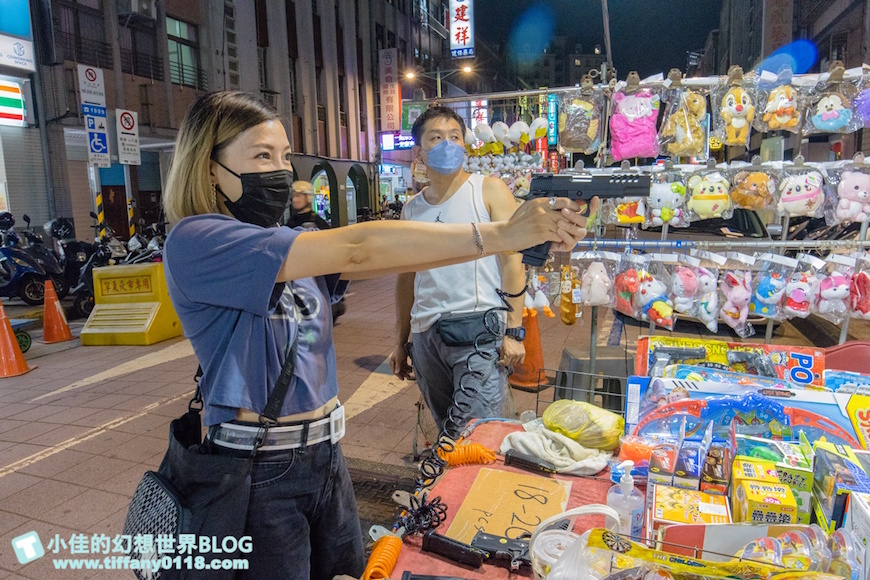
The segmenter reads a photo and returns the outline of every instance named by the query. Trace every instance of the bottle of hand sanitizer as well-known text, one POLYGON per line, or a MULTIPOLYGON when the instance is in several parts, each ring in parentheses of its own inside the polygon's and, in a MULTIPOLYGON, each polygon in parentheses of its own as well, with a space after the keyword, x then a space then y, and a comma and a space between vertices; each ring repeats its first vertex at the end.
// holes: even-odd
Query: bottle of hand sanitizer
POLYGON ((619 484, 612 486, 608 492, 606 504, 618 512, 620 519, 620 533, 624 535, 631 535, 636 542, 642 537, 644 518, 645 499, 642 493, 634 487, 634 482, 631 472, 634 465, 633 461, 628 460, 618 465, 623 471, 619 484))

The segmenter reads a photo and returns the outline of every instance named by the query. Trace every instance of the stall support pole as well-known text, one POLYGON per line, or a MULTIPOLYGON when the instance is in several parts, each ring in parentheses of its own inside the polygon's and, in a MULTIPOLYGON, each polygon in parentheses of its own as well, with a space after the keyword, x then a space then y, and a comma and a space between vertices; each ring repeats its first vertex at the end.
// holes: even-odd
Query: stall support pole
MULTIPOLYGON (((772 340, 773 329, 774 325, 774 319, 768 319, 766 327, 765 336, 765 344, 770 344, 772 340)), ((781 241, 785 242, 787 240, 790 217, 787 215, 782 217, 782 228, 781 241)), ((779 253, 783 253, 782 249, 779 253)))
MULTIPOLYGON (((851 317, 847 317, 842 325, 839 339, 838 344, 843 344, 847 341, 848 337, 848 329, 851 317)), ((861 224, 859 236, 859 240, 863 242, 867 240, 868 227, 868 223, 865 222, 861 224)))

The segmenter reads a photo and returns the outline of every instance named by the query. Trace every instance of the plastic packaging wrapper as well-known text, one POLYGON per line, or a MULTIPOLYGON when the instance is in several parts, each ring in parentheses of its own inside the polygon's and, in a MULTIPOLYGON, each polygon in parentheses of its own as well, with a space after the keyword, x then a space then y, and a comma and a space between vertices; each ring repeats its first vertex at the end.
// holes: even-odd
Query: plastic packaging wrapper
POLYGON ((560 97, 558 107, 558 131, 559 145, 567 152, 573 153, 592 154, 596 152, 600 145, 605 113, 606 99, 602 91, 595 88, 592 78, 585 74, 581 81, 581 90, 563 93, 560 97))
POLYGON ((727 259, 723 256, 705 251, 699 251, 693 250, 690 255, 702 261, 696 269, 696 273, 699 287, 698 299, 693 315, 713 333, 718 332, 719 303, 719 267, 727 263, 727 259))
POLYGON ((580 535, 573 532, 577 518, 603 515, 605 524, 610 531, 619 532, 619 514, 611 507, 599 504, 592 504, 585 506, 574 508, 546 519, 537 526, 529 541, 529 556, 535 580, 589 580, 602 578, 612 570, 611 555, 608 550, 596 550, 588 548, 589 530, 580 535), (559 529, 563 520, 568 520, 567 530, 559 529))
POLYGON ((671 273, 669 289, 669 297, 677 314, 692 317, 697 317, 697 310, 699 305, 701 290, 698 279, 697 269, 700 265, 700 260, 691 256, 686 255, 681 257, 671 273))
POLYGON ((780 305, 784 297, 788 281, 798 265, 795 259, 776 254, 762 254, 757 261, 759 269, 755 276, 752 299, 749 306, 749 314, 775 320, 780 320, 782 312, 780 305))
POLYGON ((819 272, 819 283, 818 298, 811 311, 838 326, 842 324, 849 315, 850 305, 850 292, 851 282, 857 263, 855 257, 831 253, 824 260, 825 264, 823 269, 819 272))
POLYGON ((610 307, 615 303, 613 279, 619 262, 619 255, 611 252, 588 251, 577 253, 572 256, 572 262, 577 265, 580 272, 582 305, 587 306, 601 306, 610 307))
POLYGON ((731 198, 734 206, 756 211, 760 211, 774 207, 776 201, 775 197, 777 182, 777 175, 772 171, 766 170, 759 164, 754 164, 732 170, 731 175, 731 198))
MULTIPOLYGON (((753 296, 753 275, 751 270, 734 268, 730 268, 721 276, 720 285, 722 296, 720 311, 720 320, 733 329, 740 338, 747 338, 754 334, 754 328, 747 320, 749 312, 749 305, 753 296)), ((729 254, 729 258, 735 265, 754 266, 755 261, 753 257, 737 254, 729 254)))
POLYGON ((870 261, 865 255, 861 255, 857 261, 857 269, 853 274, 850 285, 850 299, 849 317, 861 320, 870 320, 870 261))
POLYGON ((744 80, 742 68, 738 66, 732 66, 729 70, 727 80, 714 89, 713 96, 714 109, 716 117, 715 122, 715 133, 727 146, 740 146, 744 148, 748 146, 752 123, 755 117, 755 106, 751 88, 748 82, 744 80))
POLYGON ((800 93, 791 83, 793 74, 790 67, 783 67, 776 76, 763 71, 757 85, 756 102, 758 103, 759 113, 756 117, 754 128, 761 132, 778 131, 799 132, 802 115, 803 105, 800 93))
POLYGON ((550 404, 543 414, 543 422, 546 428, 564 435, 586 447, 608 451, 612 451, 618 447, 624 430, 624 419, 620 416, 583 401, 559 400, 550 404))
POLYGON ((779 198, 776 207, 779 215, 792 217, 805 216, 818 218, 824 216, 824 209, 825 195, 823 189, 823 176, 820 171, 797 163, 785 169, 778 187, 779 198))
POLYGON ((826 214, 826 222, 829 226, 844 222, 870 222, 870 166, 854 166, 846 168, 839 172, 828 172, 828 190, 835 194, 826 214))
POLYGON ((686 206, 690 213, 690 220, 695 221, 714 218, 729 219, 733 213, 730 192, 730 182, 723 171, 716 169, 707 169, 692 174, 688 181, 690 196, 686 206))
POLYGON ((657 255, 652 256, 645 268, 638 271, 639 290, 637 294, 636 302, 640 310, 642 320, 652 322, 656 325, 669 330, 673 330, 676 320, 673 303, 669 297, 669 284, 672 273, 672 267, 676 265, 677 260, 675 255, 657 255))
POLYGON ((645 266, 645 259, 640 255, 623 252, 614 281, 615 299, 616 303, 615 307, 617 311, 636 319, 640 319, 640 309, 637 300, 637 295, 639 291, 639 272, 645 266))
POLYGON ((820 272, 825 270, 825 261, 810 254, 799 254, 797 258, 798 266, 786 283, 782 308, 784 316, 788 318, 806 318, 811 312, 813 306, 818 300, 820 280, 820 272))
POLYGON ((661 172, 655 172, 652 176, 650 194, 646 204, 646 219, 643 227, 660 227, 664 225, 671 227, 684 227, 689 225, 688 215, 685 208, 687 189, 679 172, 672 169, 667 169, 661 172))
POLYGON ((569 263, 561 266, 559 310, 560 314, 560 319, 564 324, 569 325, 575 324, 578 316, 579 308, 579 292, 580 284, 573 266, 569 263))
POLYGON ((828 570, 832 574, 838 575, 848 580, 863 580, 863 567, 858 561, 858 557, 859 549, 863 550, 863 547, 859 548, 858 540, 854 536, 851 531, 840 529, 833 533, 828 540, 828 547, 831 552, 831 561, 828 570))
POLYGON ((614 198, 606 200, 604 206, 604 212, 603 216, 605 223, 620 225, 639 224, 644 223, 645 219, 647 206, 645 198, 639 197, 626 197, 622 198, 614 198))
POLYGON ((853 115, 851 108, 853 98, 857 96, 858 90, 854 83, 843 81, 845 70, 841 61, 833 61, 830 66, 827 78, 816 85, 808 96, 807 115, 804 134, 845 134, 853 132, 862 127, 859 115, 853 115))
POLYGON ((657 92, 639 86, 636 72, 631 72, 629 76, 627 85, 614 93, 612 100, 610 127, 612 136, 611 149, 613 157, 616 161, 641 157, 656 157, 658 153, 657 131, 656 126, 660 103, 657 92))
MULTIPOLYGON (((659 135, 660 154, 675 157, 689 157, 702 155, 706 149, 708 124, 706 97, 699 89, 676 86, 665 91, 666 99, 665 111, 659 135)), ((679 81, 679 70, 676 77, 679 81)))

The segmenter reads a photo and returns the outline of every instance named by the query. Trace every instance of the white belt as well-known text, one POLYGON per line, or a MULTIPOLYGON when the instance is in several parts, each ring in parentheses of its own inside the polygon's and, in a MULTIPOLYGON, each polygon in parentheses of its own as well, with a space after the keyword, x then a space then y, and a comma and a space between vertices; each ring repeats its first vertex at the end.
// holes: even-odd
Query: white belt
POLYGON ((257 445, 258 440, 262 437, 263 441, 258 451, 276 451, 300 448, 326 441, 334 444, 345 435, 345 416, 344 407, 339 405, 328 416, 318 420, 304 421, 295 424, 274 426, 267 429, 261 426, 232 423, 223 423, 213 428, 208 437, 215 445, 236 450, 253 450, 257 445))

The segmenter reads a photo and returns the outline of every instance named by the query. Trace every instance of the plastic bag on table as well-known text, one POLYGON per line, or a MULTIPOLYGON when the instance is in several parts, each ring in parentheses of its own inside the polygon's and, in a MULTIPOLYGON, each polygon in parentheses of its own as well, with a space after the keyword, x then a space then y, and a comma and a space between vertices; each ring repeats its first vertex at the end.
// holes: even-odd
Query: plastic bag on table
POLYGON ((619 531, 619 514, 609 506, 598 504, 593 504, 572 509, 546 519, 537 526, 529 542, 529 553, 534 575, 537 580, 574 580, 599 580, 610 572, 611 556, 605 551, 588 549, 587 545, 588 531, 581 535, 573 532, 577 517, 593 515, 605 515, 605 527, 614 532, 619 531), (557 524, 566 519, 569 521, 566 529, 555 529, 557 524))
POLYGON ((555 401, 547 407, 542 416, 544 425, 548 429, 562 434, 588 448, 611 451, 617 448, 620 444, 620 439, 624 430, 624 420, 621 416, 586 402, 563 399, 555 401))

